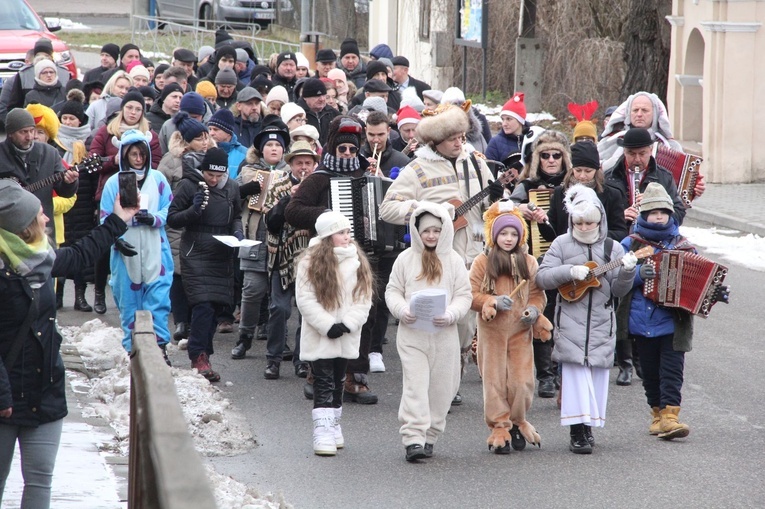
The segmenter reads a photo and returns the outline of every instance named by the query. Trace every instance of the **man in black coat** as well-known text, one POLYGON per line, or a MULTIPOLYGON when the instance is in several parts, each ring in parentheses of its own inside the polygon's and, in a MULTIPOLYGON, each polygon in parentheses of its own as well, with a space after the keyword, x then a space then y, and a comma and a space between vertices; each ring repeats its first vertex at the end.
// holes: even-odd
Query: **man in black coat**
POLYGON ((90 70, 85 73, 82 80, 84 84, 93 82, 100 81, 101 75, 117 66, 117 62, 120 50, 119 46, 113 43, 107 43, 101 48, 100 59, 100 63, 101 65, 90 70))
POLYGON ((395 167, 402 168, 411 162, 408 157, 399 151, 393 148, 389 138, 391 130, 387 115, 378 111, 373 111, 368 116, 366 120, 366 140, 363 144, 360 150, 360 156, 368 159, 370 163, 370 171, 374 174, 375 168, 379 168, 385 177, 389 177, 391 169, 395 167))
POLYGON ((306 115, 307 123, 315 127, 319 133, 319 142, 323 145, 326 143, 330 122, 336 117, 340 115, 339 111, 326 104, 326 98, 327 92, 326 87, 320 79, 314 78, 308 78, 302 88, 302 97, 295 103, 306 111, 306 115))
POLYGON ((277 58, 276 71, 271 80, 274 86, 279 85, 283 86, 287 91, 290 102, 296 102, 297 98, 295 96, 294 91, 297 80, 296 76, 297 70, 297 57, 295 53, 287 52, 281 52, 277 58))
POLYGON ((393 67, 393 81, 398 85, 398 89, 401 94, 404 90, 410 87, 414 88, 420 100, 423 100, 423 92, 431 89, 430 85, 414 78, 409 75, 409 62, 407 58, 403 56, 397 56, 392 59, 393 67))

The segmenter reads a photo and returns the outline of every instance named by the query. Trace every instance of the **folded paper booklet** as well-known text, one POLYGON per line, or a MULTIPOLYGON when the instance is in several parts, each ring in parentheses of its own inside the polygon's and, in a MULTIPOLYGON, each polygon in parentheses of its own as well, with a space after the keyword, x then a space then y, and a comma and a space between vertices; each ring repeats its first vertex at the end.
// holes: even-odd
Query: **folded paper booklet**
POLYGON ((445 290, 433 288, 419 291, 412 294, 410 302, 410 310, 416 317, 416 321, 409 327, 433 333, 438 332, 439 328, 432 324, 433 318, 443 315, 445 313, 447 304, 447 295, 445 290))
POLYGON ((214 235, 213 237, 217 240, 223 243, 228 246, 233 247, 249 247, 257 245, 261 243, 261 241, 256 241, 248 239, 238 240, 235 236, 225 235, 214 235))

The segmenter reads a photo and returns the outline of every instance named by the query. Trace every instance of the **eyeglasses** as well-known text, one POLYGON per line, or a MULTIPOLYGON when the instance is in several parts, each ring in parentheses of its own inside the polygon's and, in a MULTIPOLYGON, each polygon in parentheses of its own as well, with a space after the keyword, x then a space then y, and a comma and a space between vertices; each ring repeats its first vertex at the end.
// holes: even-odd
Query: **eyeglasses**
POLYGON ((357 153, 358 149, 358 148, 354 146, 349 146, 341 145, 337 147, 337 148, 341 154, 345 154, 346 152, 347 151, 353 154, 357 153))
POLYGON ((55 75, 57 74, 55 70, 49 69, 48 69, 40 72, 40 75, 55 75))
POLYGON ((550 159, 551 158, 555 160, 557 160, 561 159, 562 155, 562 153, 558 152, 555 153, 543 152, 541 153, 540 154, 540 158, 544 160, 550 159))

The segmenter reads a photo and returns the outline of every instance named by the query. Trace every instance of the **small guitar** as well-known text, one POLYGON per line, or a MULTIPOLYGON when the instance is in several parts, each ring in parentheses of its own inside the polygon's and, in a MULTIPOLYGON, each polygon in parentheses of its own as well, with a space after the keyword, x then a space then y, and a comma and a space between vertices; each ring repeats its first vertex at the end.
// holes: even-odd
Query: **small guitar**
MULTIPOLYGON (((464 203, 457 199, 448 200, 448 203, 452 204, 455 210, 453 224, 455 233, 468 225, 467 221, 463 216, 472 208, 482 202, 485 197, 489 195, 489 188, 488 186, 467 200, 464 203)), ((512 172, 506 171, 497 177, 497 181, 504 185, 511 183, 515 178, 512 172)))
MULTIPOLYGON (((558 291, 563 299, 569 302, 577 302, 583 298, 589 288, 597 288, 601 286, 601 282, 599 281, 598 277, 607 272, 620 266, 621 264, 621 257, 599 267, 595 261, 589 261, 583 264, 591 268, 586 279, 579 281, 572 281, 564 284, 558 287, 558 291)), ((654 250, 653 246, 646 246, 635 252, 636 257, 640 259, 653 255, 654 250)))
MULTIPOLYGON (((36 182, 26 185, 19 182, 17 177, 5 177, 16 181, 26 190, 33 193, 48 186, 51 186, 56 184, 64 179, 65 172, 58 172, 46 178, 36 182)), ((102 164, 100 156, 93 154, 84 159, 79 163, 68 168, 70 170, 74 170, 80 173, 86 173, 90 174, 102 169, 102 164)))

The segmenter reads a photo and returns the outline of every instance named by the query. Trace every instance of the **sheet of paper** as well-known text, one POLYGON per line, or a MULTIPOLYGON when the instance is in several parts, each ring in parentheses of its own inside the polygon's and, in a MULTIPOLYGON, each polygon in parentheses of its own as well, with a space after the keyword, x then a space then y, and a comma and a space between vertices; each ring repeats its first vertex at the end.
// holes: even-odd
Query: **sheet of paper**
POLYGON ((434 317, 440 316, 444 314, 446 310, 446 291, 442 289, 427 289, 413 293, 410 302, 410 311, 415 315, 417 319, 410 327, 432 333, 438 332, 439 328, 433 325, 432 321, 434 317))
POLYGON ((213 235, 214 238, 228 246, 233 247, 251 247, 259 244, 262 242, 248 239, 244 239, 240 241, 234 236, 226 235, 213 235))

